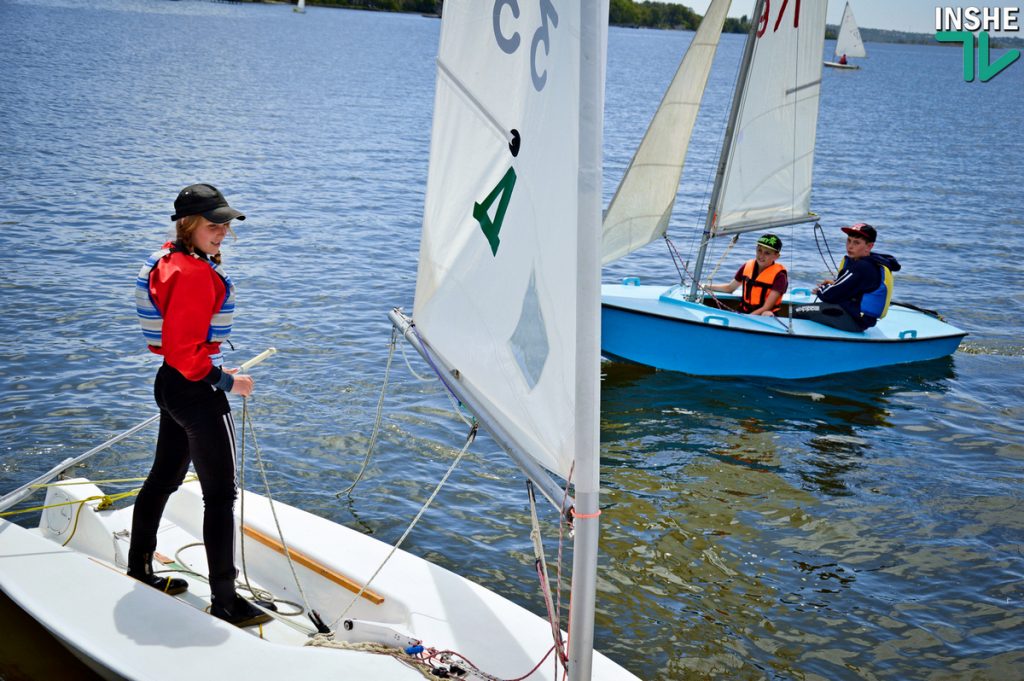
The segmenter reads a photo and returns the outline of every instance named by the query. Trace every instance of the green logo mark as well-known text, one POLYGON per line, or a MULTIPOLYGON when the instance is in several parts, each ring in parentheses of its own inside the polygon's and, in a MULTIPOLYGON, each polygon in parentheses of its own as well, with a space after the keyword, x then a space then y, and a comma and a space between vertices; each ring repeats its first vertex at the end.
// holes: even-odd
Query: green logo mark
MULTIPOLYGON (((977 36, 978 66, 978 77, 982 82, 986 82, 1004 70, 1020 57, 1020 50, 1012 49, 1003 55, 994 64, 990 60, 990 39, 987 31, 980 31, 977 36)), ((975 41, 974 34, 968 31, 938 31, 935 36, 936 40, 940 42, 961 42, 963 46, 963 75, 965 83, 974 81, 975 70, 974 63, 975 41)))

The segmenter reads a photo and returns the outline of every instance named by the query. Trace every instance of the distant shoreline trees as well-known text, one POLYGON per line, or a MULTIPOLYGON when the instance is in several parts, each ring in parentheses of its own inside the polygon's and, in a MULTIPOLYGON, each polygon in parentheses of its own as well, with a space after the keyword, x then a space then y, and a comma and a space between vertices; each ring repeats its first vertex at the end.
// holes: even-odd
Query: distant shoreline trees
MULTIPOLYGON (((609 23, 615 26, 696 31, 703 17, 687 6, 670 2, 623 0, 610 0, 609 23)), ((308 5, 329 6, 363 10, 418 13, 430 16, 441 15, 444 0, 307 0, 308 5)), ((927 34, 860 27, 860 32, 865 42, 871 42, 937 45, 933 34, 927 34)), ((739 19, 730 17, 725 19, 723 33, 749 33, 750 19, 745 15, 739 19)), ((994 47, 1024 47, 1024 39, 1000 35, 995 37, 994 47)), ((838 30, 838 26, 826 26, 826 39, 835 39, 838 30)), ((296 4, 296 0, 286 0, 291 4, 296 4)))
MULTIPOLYGON (((641 3, 630 0, 610 0, 609 24, 618 26, 684 30, 696 30, 703 18, 689 7, 680 4, 647 0, 641 3)), ((744 15, 741 19, 727 18, 722 32, 731 33, 747 33, 750 26, 748 17, 744 15)))
MULTIPOLYGON (((409 12, 427 14, 440 14, 442 2, 438 0, 307 0, 307 5, 330 6, 354 9, 395 12, 409 12)), ((295 4, 294 0, 290 4, 295 4)))
MULTIPOLYGON (((696 30, 703 18, 689 7, 680 4, 647 0, 638 3, 633 0, 610 0, 609 24, 617 26, 685 30, 696 30)), ((356 9, 397 12, 411 12, 431 15, 441 13, 444 0, 307 0, 307 5, 331 6, 356 9)), ((746 33, 749 29, 749 20, 745 16, 739 19, 727 18, 722 32, 729 33, 746 33)))

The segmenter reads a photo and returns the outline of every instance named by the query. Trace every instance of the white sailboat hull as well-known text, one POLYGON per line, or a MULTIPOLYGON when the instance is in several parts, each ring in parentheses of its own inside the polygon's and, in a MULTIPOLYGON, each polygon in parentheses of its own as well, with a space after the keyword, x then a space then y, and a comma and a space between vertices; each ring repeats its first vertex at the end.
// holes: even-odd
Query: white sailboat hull
POLYGON ((855 70, 860 69, 860 66, 852 64, 842 64, 837 62, 823 61, 824 66, 834 68, 840 69, 855 70))
MULTIPOLYGON (((67 539, 77 504, 45 510, 39 528, 27 529, 0 519, 0 589, 101 675, 111 679, 293 679, 298 670, 310 678, 423 679, 422 673, 387 655, 306 645, 310 636, 279 621, 244 630, 205 614, 210 590, 200 579, 187 575, 190 591, 173 598, 125 576, 123 563, 128 537, 116 534, 130 528, 132 507, 98 512, 95 501, 85 503, 67 548, 60 545, 67 539)), ((383 643, 400 648, 411 638, 430 648, 456 651, 496 677, 513 678, 529 672, 552 646, 550 624, 525 609, 472 582, 399 549, 371 585, 376 602, 362 597, 344 618, 358 621, 351 632, 338 625, 335 639, 383 643), (377 624, 365 630, 360 621, 377 624)), ((287 505, 274 503, 309 604, 330 624, 350 602, 355 593, 337 584, 343 576, 362 584, 384 559, 391 547, 375 539, 287 505)), ((301 602, 283 552, 251 538, 258 535, 276 541, 277 533, 266 498, 245 493, 246 561, 251 582, 291 602, 301 602)), ((206 570, 203 547, 181 548, 201 540, 202 500, 198 483, 188 483, 171 497, 158 536, 158 552, 172 558, 178 551, 182 560, 202 575, 206 570)), ((635 677, 600 654, 593 655, 594 679, 631 679, 635 677)), ((60 494, 80 500, 99 492, 92 484, 51 489, 48 504, 60 494)), ((551 658, 532 678, 552 678, 551 658)), ((311 630, 310 621, 300 613, 289 619, 311 630)))

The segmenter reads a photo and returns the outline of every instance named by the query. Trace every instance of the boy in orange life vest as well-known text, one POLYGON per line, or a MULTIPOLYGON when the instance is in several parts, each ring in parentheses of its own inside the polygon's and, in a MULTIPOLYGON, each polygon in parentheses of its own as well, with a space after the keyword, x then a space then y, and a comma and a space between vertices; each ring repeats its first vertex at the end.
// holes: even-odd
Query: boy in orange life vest
POLYGON ((788 277, 785 267, 777 262, 782 246, 782 240, 774 234, 765 234, 758 239, 755 258, 748 261, 738 269, 733 280, 726 284, 711 285, 708 290, 730 293, 742 286, 743 298, 740 308, 740 312, 773 317, 788 286, 788 277))

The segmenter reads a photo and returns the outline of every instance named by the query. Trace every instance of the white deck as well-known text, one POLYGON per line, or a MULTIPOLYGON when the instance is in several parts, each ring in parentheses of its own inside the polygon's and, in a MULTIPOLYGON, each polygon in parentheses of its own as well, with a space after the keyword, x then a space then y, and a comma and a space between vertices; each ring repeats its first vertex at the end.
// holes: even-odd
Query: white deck
MULTIPOLYGON (((107 678, 149 679, 294 679, 298 670, 309 678, 384 679, 423 679, 421 673, 386 655, 306 646, 308 635, 276 620, 265 626, 240 629, 208 615, 209 589, 201 580, 186 575, 190 590, 178 597, 167 596, 124 575, 123 562, 129 540, 116 534, 130 528, 132 507, 109 511, 94 511, 97 502, 87 502, 68 548, 59 546, 71 532, 77 505, 47 509, 39 529, 28 529, 0 520, 0 586, 13 600, 107 678)), ((529 671, 552 646, 549 623, 519 606, 447 570, 399 550, 370 587, 385 599, 379 605, 362 598, 345 617, 381 623, 395 633, 383 636, 421 640, 424 646, 457 651, 496 677, 515 678, 529 671)), ((323 566, 357 581, 368 578, 391 548, 377 540, 289 506, 275 503, 290 549, 323 566)), ((181 547, 201 540, 202 506, 198 483, 185 484, 171 499, 158 535, 158 552, 172 558, 181 547)), ((245 555, 251 580, 281 598, 300 601, 283 554, 247 538, 245 555)), ((311 605, 330 624, 349 603, 354 595, 313 569, 295 565, 311 605)), ((266 499, 247 493, 245 526, 276 540, 277 534, 266 499)), ((601 655, 594 654, 594 679, 632 679, 636 678, 601 655)), ((181 550, 180 559, 203 575, 206 570, 204 549, 200 546, 181 550)), ((92 485, 51 489, 50 502, 68 493, 80 499, 100 492, 92 485)), ((344 630, 339 624, 336 637, 357 640, 382 639, 344 630)), ((552 679, 551 658, 532 678, 552 679)), ((308 630, 313 626, 303 614, 292 620, 308 630)))

